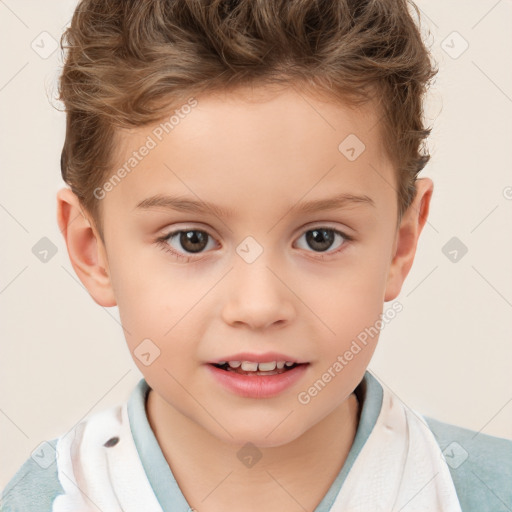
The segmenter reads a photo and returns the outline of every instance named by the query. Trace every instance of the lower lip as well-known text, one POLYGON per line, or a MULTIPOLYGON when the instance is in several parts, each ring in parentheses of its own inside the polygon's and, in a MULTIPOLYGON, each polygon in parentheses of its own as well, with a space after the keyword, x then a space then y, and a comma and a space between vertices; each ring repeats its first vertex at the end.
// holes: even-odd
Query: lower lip
POLYGON ((303 376, 306 369, 309 364, 301 364, 289 370, 282 373, 267 376, 263 375, 244 375, 233 372, 220 369, 211 364, 207 364, 207 366, 219 383, 232 392, 243 397, 252 398, 267 398, 275 396, 294 385, 303 376))

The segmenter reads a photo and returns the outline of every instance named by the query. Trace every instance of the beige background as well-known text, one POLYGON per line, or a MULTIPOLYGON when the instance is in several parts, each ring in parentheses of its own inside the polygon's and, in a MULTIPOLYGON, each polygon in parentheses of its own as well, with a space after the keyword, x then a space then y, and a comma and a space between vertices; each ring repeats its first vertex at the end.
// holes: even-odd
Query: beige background
MULTIPOLYGON (((429 143, 432 159, 423 174, 436 182, 430 220, 420 241, 418 256, 399 299, 405 309, 383 331, 370 370, 408 405, 424 414, 478 431, 512 439, 511 339, 512 327, 512 172, 512 69, 510 65, 512 1, 483 0, 442 2, 441 0, 417 2, 423 13, 425 38, 441 68, 429 100, 428 119, 435 127, 429 143), (467 254, 455 264, 441 250, 452 237, 458 237, 468 248, 467 254), (465 41, 469 46, 460 56, 465 41)), ((40 54, 51 49, 51 38, 58 40, 74 9, 75 1, 0 1, 0 29, 2 60, 0 73, 1 155, 0 217, 3 249, 0 282, 1 332, 0 381, 0 488, 5 485, 14 472, 40 443, 59 436, 88 414, 125 400, 141 376, 126 350, 116 308, 104 309, 95 304, 74 274, 55 220, 55 192, 60 186, 59 162, 63 141, 65 116, 50 105, 61 63, 60 49, 49 56, 40 54), (31 250, 45 236, 56 246, 57 253, 44 264, 31 250)))

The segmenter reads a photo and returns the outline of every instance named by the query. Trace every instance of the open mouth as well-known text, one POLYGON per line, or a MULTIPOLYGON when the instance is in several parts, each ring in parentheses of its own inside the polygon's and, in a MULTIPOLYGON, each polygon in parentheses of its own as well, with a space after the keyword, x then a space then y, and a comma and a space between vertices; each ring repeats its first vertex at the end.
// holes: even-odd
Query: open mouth
POLYGON ((255 363, 244 364, 238 361, 233 364, 232 362, 218 363, 220 364, 210 363, 215 367, 228 372, 233 372, 242 375, 260 375, 267 376, 285 373, 299 366, 304 365, 308 363, 294 363, 290 362, 273 364, 271 363, 260 363, 259 365, 255 363), (245 370, 241 367, 247 368, 245 370), (269 368, 271 369, 264 369, 269 368))
POLYGON ((213 378, 222 386, 229 391, 245 398, 260 399, 273 397, 296 385, 305 374, 310 363, 294 361, 289 357, 284 357, 280 354, 273 360, 267 356, 263 357, 256 354, 256 358, 263 359, 262 362, 244 359, 237 354, 236 360, 219 360, 209 362, 207 366, 213 378))

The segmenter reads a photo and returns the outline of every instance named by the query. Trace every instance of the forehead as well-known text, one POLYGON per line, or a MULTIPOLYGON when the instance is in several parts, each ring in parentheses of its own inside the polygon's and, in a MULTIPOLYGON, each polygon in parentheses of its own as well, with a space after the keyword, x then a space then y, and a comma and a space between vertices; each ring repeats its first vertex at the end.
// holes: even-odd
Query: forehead
POLYGON ((374 202, 395 200, 394 172, 382 148, 377 111, 370 104, 356 109, 342 103, 292 88, 278 90, 261 87, 201 95, 173 108, 161 121, 148 126, 119 131, 118 136, 118 153, 113 172, 122 167, 129 171, 109 195, 109 199, 130 210, 147 197, 168 192, 208 199, 215 197, 218 203, 228 206, 234 199, 240 204, 258 206, 257 199, 265 195, 277 202, 284 200, 291 203, 300 199, 311 200, 335 192, 376 197, 374 202))

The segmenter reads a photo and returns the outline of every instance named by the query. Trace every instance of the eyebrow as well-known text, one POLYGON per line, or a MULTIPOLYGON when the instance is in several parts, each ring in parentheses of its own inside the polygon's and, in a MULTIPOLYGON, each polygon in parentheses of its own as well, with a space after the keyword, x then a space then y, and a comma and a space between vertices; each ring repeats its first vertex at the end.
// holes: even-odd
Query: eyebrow
MULTIPOLYGON (((189 212, 202 213, 212 213, 218 217, 230 218, 234 216, 234 210, 216 205, 205 201, 192 199, 184 196, 174 196, 157 194, 139 202, 134 209, 143 210, 162 209, 189 212)), ((298 213, 313 213, 328 210, 341 209, 346 208, 351 206, 364 205, 375 207, 374 201, 369 196, 344 193, 332 197, 318 200, 314 200, 298 203, 290 208, 290 211, 298 213)))

